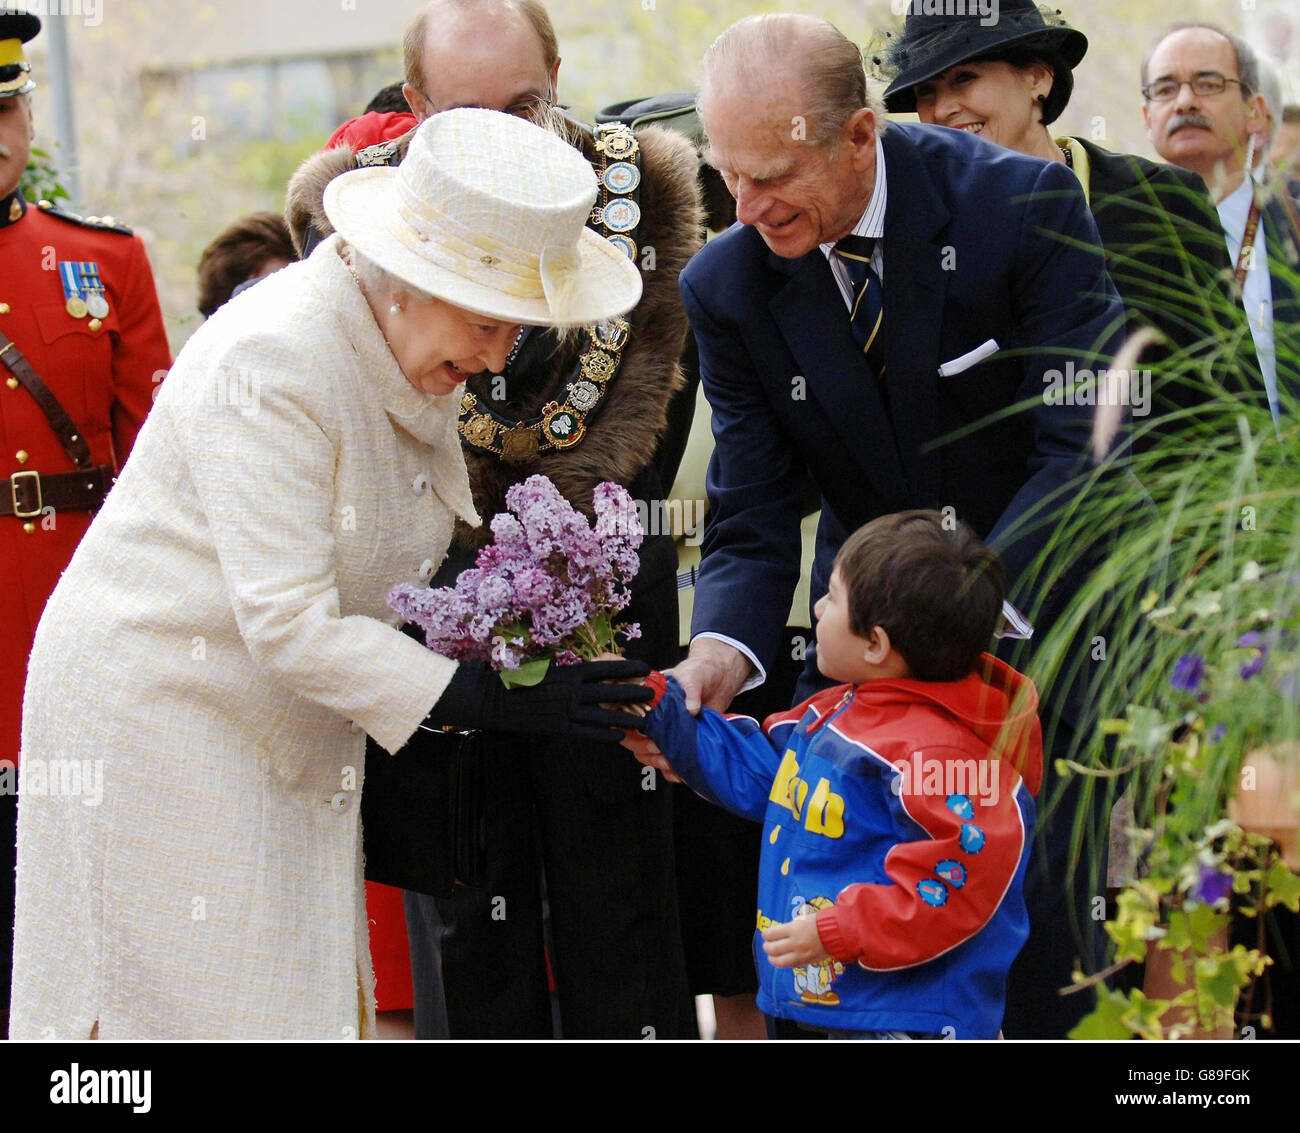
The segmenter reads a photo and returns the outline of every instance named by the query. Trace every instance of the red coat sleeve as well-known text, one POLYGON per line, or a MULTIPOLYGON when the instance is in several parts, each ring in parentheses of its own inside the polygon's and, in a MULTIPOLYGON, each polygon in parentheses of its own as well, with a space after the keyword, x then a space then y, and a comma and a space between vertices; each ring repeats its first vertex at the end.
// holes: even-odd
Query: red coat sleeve
MULTIPOLYGON (((1017 871, 1028 833, 1015 794, 1021 778, 1005 761, 996 761, 998 791, 985 801, 976 793, 947 795, 942 791, 925 790, 924 777, 899 776, 898 807, 924 831, 925 837, 897 844, 886 855, 884 865, 891 882, 848 885, 837 897, 835 905, 817 913, 818 934, 830 955, 843 962, 857 962, 872 970, 904 968, 935 959, 978 933, 996 912, 1017 871)), ((950 758, 971 761, 971 752, 926 748, 925 760, 950 758)))
POLYGON ((151 268, 140 237, 132 237, 123 292, 118 311, 118 331, 113 344, 112 373, 113 391, 112 428, 115 457, 119 469, 125 461, 154 399, 163 375, 171 365, 171 357, 151 268))

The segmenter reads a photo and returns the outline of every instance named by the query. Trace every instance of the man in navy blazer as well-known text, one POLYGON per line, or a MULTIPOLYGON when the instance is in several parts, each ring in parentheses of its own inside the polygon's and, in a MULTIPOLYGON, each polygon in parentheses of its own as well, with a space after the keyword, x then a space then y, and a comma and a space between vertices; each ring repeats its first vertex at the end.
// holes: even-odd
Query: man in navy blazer
MULTIPOLYGON (((811 16, 750 16, 723 33, 704 59, 699 105, 713 163, 737 200, 738 224, 707 245, 682 273, 680 287, 697 341, 717 445, 708 476, 710 523, 698 585, 689 656, 674 670, 691 703, 723 709, 741 688, 758 682, 777 645, 800 568, 799 524, 810 480, 823 501, 811 600, 825 592, 834 555, 849 532, 878 515, 916 507, 950 509, 1000 552, 1018 606, 1035 611, 1039 634, 1051 613, 1026 571, 1050 534, 1054 510, 1069 502, 1072 480, 1086 467, 1092 410, 1044 394, 1084 370, 1107 365, 1125 314, 1105 269, 1096 230, 1077 180, 1066 166, 1026 157, 957 131, 917 125, 884 125, 883 109, 868 95, 859 51, 831 25, 811 16), (883 365, 874 367, 852 335, 849 308, 853 290, 830 246, 850 233, 875 238, 870 257, 883 289, 883 365)), ((1059 908, 1042 913, 1032 936, 1060 953, 1035 995, 1056 999, 1052 988, 1066 984, 1077 948, 1063 907, 1064 874, 1044 880, 1059 908)), ((1063 1031, 1087 1006, 1075 995, 1061 1020, 1047 1003, 1041 1038, 1063 1031)), ((1047 712, 1069 715, 1046 689, 1047 712)))

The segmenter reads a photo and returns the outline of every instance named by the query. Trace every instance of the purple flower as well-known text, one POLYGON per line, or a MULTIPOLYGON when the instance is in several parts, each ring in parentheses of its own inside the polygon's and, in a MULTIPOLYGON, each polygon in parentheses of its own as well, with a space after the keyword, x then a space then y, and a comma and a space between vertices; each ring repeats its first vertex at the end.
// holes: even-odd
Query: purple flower
POLYGON ((508 641, 501 636, 497 636, 492 639, 491 661, 497 669, 518 669, 524 658, 522 650, 516 647, 523 644, 522 639, 514 638, 508 641))
POLYGON ((1208 738, 1208 743, 1215 744, 1221 742, 1225 735, 1227 730, 1226 724, 1222 722, 1218 722, 1211 731, 1208 738))
POLYGON ((1235 643, 1237 648, 1248 648, 1257 650, 1256 654, 1239 669, 1240 680, 1246 681, 1251 679, 1263 669, 1268 655, 1270 644, 1276 641, 1275 633, 1267 638, 1261 632, 1252 630, 1241 635, 1235 643))
POLYGON ((1239 674, 1241 680, 1246 681, 1251 679, 1261 671, 1266 663, 1268 652, 1266 648, 1261 648, 1256 656, 1240 667, 1239 674))
MULTIPOLYGON (((434 590, 397 586, 388 599, 393 609, 424 631, 428 647, 456 660, 478 659, 490 661, 497 669, 514 669, 532 658, 555 656, 558 663, 576 663, 591 645, 586 626, 598 617, 611 617, 630 602, 629 583, 640 567, 637 551, 644 535, 632 500, 625 490, 614 483, 599 484, 593 493, 594 526, 545 476, 532 476, 506 490, 507 513, 497 514, 490 523, 495 542, 479 550, 474 566, 462 572, 453 587, 434 590)), ((639 636, 639 626, 614 630, 627 638, 639 636)))
POLYGON ((1179 658, 1175 664, 1173 673, 1170 678, 1170 686, 1177 691, 1192 693, 1197 691, 1205 675, 1205 665, 1203 660, 1198 654, 1185 654, 1179 658))
POLYGON ((622 635, 628 640, 641 639, 642 633, 639 623, 629 623, 621 629, 622 635))
POLYGON ((1232 890, 1233 878, 1231 873, 1225 873, 1215 867, 1203 865, 1199 865, 1199 877, 1188 895, 1192 900, 1211 905, 1227 899, 1232 890))

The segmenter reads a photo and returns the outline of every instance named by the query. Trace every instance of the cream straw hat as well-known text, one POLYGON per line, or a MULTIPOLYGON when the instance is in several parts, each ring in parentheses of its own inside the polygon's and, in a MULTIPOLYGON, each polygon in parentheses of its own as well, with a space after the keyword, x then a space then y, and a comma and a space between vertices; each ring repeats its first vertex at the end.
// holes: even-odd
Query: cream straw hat
POLYGON ((437 113, 420 125, 400 166, 357 169, 334 178, 324 191, 324 210, 337 232, 360 253, 401 280, 458 307, 500 320, 541 325, 592 324, 628 312, 641 299, 641 273, 622 251, 585 226, 598 194, 593 168, 576 149, 538 127, 500 112, 467 108, 437 113))

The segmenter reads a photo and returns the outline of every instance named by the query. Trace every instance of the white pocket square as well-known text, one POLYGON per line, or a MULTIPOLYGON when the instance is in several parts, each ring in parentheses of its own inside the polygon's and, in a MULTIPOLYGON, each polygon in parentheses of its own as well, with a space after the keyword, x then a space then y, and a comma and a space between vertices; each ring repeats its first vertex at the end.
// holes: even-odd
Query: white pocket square
POLYGON ((996 340, 990 339, 981 345, 966 353, 940 365, 938 369, 939 377, 950 377, 960 373, 974 366, 997 351, 1000 347, 996 340))

